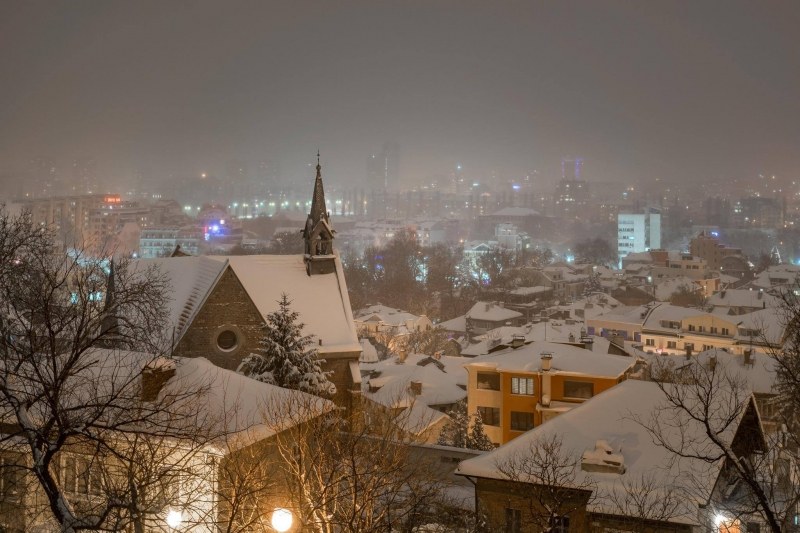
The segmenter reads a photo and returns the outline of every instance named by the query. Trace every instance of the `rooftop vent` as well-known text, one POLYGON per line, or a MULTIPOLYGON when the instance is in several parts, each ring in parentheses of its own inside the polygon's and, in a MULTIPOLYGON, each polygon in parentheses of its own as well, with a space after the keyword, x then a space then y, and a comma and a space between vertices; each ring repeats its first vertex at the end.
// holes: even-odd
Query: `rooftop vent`
POLYGON ((581 460, 581 467, 583 471, 590 472, 610 473, 623 474, 626 470, 624 463, 624 456, 620 453, 614 453, 614 450, 606 440, 601 439, 596 441, 595 448, 584 452, 581 460))

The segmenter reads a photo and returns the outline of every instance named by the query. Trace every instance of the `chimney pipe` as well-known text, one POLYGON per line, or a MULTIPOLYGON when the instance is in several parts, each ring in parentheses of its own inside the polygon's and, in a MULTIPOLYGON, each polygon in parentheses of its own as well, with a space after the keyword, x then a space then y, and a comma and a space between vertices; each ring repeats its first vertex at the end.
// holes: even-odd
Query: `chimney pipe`
POLYGON ((547 372, 551 370, 552 357, 553 357, 551 352, 541 352, 541 369, 543 372, 547 372))

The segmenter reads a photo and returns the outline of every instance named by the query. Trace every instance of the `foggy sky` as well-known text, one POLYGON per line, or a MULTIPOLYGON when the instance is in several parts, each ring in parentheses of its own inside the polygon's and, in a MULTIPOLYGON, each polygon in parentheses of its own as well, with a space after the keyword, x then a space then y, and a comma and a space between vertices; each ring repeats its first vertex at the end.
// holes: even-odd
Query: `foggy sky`
POLYGON ((582 155, 588 180, 714 179, 766 172, 800 177, 800 2, 695 2, 475 2, 438 0, 385 2, 305 1, 105 1, 31 2, 0 0, 0 170, 23 167, 28 157, 49 156, 62 160, 93 155, 105 174, 126 177, 138 168, 151 168, 155 173, 221 171, 229 159, 279 159, 285 175, 295 173, 321 149, 328 178, 339 183, 364 177, 365 157, 387 141, 397 141, 402 149, 401 176, 411 181, 450 170, 457 162, 476 175, 495 169, 507 178, 537 169, 554 178, 562 155, 582 155))

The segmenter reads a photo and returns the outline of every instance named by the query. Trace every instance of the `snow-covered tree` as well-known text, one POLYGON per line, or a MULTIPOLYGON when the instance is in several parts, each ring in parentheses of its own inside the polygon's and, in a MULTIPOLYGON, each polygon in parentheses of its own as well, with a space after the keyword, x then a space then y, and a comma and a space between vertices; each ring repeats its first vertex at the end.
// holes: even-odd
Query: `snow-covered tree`
POLYGON ((451 419, 442 429, 437 444, 445 446, 449 446, 463 448, 467 448, 469 433, 468 427, 469 425, 469 419, 467 412, 466 400, 462 400, 456 404, 448 413, 451 419))
POLYGON ((317 350, 313 348, 313 337, 302 333, 304 324, 298 321, 299 313, 291 309, 291 301, 287 293, 283 293, 279 302, 279 309, 267 315, 264 333, 257 353, 252 353, 243 360, 238 371, 263 382, 322 396, 330 396, 336 393, 335 385, 329 381, 328 377, 331 373, 322 370, 321 365, 325 361, 317 357, 317 350))
POLYGON ((473 421, 468 438, 467 444, 467 448, 485 451, 489 451, 495 449, 493 444, 486 434, 480 413, 478 410, 473 416, 473 421))
POLYGON ((494 449, 494 446, 486 434, 480 413, 478 412, 471 416, 468 415, 467 410, 466 399, 457 403, 448 413, 451 419, 443 428, 439 436, 437 444, 447 446, 487 451, 494 449))

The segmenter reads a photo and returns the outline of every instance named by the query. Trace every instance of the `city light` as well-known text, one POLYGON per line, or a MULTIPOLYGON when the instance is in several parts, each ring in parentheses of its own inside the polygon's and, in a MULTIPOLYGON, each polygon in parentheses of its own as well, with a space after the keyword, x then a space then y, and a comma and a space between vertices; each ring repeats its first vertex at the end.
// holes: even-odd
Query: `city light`
POLYGON ((277 531, 282 533, 287 531, 292 527, 293 517, 291 511, 284 508, 277 508, 272 512, 271 523, 272 527, 277 531))
POLYGON ((166 522, 169 527, 173 529, 179 528, 183 522, 183 517, 181 511, 170 509, 166 517, 166 522))

